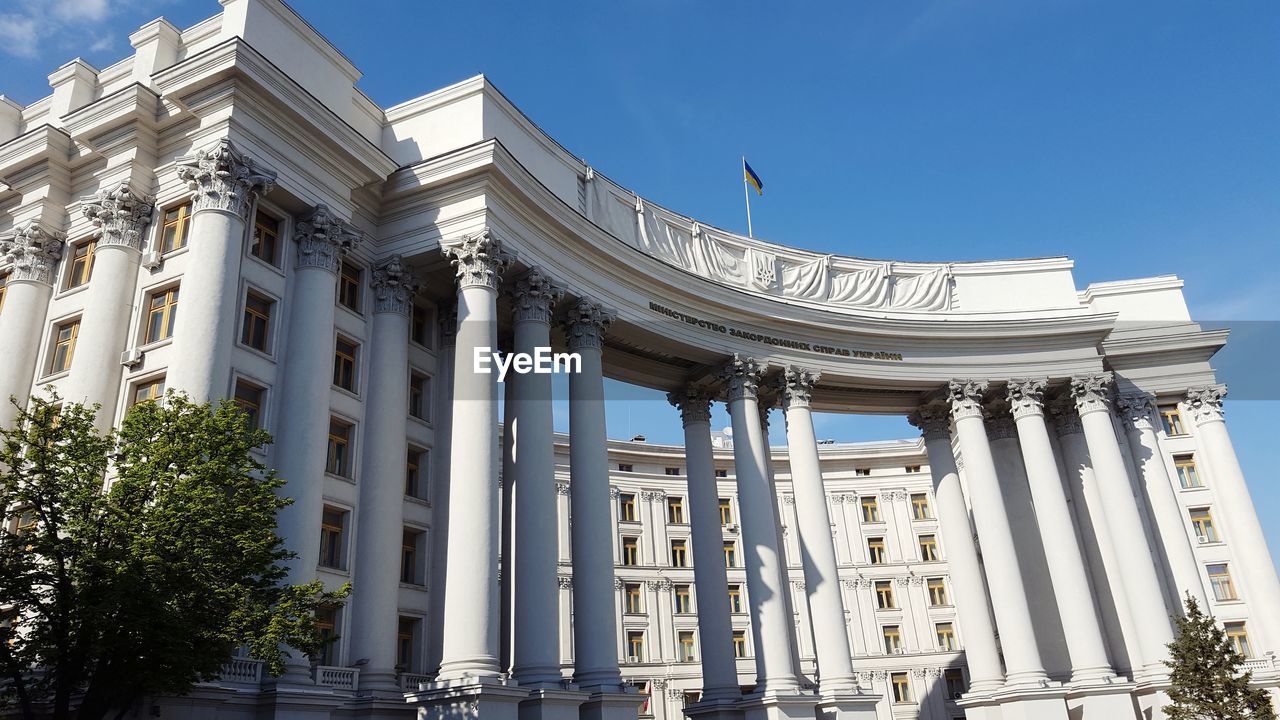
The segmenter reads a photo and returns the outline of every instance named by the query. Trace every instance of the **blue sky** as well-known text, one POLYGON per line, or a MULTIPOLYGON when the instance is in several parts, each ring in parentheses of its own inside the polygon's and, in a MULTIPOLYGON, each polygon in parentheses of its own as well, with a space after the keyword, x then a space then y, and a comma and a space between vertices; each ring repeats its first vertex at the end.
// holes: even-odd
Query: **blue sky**
MULTIPOLYGON (((360 87, 381 105, 394 104, 482 71, 558 141, 612 178, 647 197, 714 225, 745 231, 739 156, 745 154, 767 187, 751 210, 758 237, 833 253, 901 259, 956 260, 1059 255, 1075 258, 1077 283, 1174 273, 1186 280, 1186 297, 1196 319, 1236 327, 1239 341, 1216 362, 1237 399, 1228 402, 1229 424, 1273 548, 1280 548, 1280 496, 1268 457, 1280 394, 1268 375, 1278 351, 1280 201, 1280 3, 1143 2, 976 0, 972 2, 692 3, 675 0, 427 3, 366 0, 358 5, 296 1, 293 5, 366 73, 360 87)), ((0 56, 6 70, 0 91, 24 103, 47 95, 47 74, 77 53, 102 68, 128 53, 127 33, 162 13, 183 28, 220 10, 214 0, 9 0, 0 11, 0 56)), ((653 441, 679 441, 677 415, 651 394, 613 385, 608 429, 615 438, 644 433, 653 441)), ((843 440, 890 438, 915 434, 901 419, 822 416, 818 435, 843 440)))

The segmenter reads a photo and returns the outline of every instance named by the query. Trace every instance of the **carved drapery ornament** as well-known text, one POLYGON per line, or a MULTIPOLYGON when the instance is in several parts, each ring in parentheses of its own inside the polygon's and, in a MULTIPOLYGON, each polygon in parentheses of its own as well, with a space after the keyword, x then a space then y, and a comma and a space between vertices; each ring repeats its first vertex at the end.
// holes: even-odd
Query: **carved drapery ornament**
POLYGON ((1123 421, 1141 430, 1154 429, 1153 417, 1155 410, 1155 398, 1148 394, 1137 392, 1130 392, 1118 396, 1116 400, 1117 412, 1123 421))
POLYGON ((787 366, 781 373, 778 384, 784 409, 789 409, 793 407, 810 407, 812 392, 821 376, 820 372, 808 370, 794 366, 787 366))
POLYGON ((96 227, 97 244, 99 248, 107 246, 121 246, 141 251, 144 245, 144 230, 150 222, 154 207, 154 197, 135 194, 126 180, 112 186, 106 187, 90 198, 85 198, 82 210, 85 217, 91 220, 96 227))
POLYGON ((276 173, 258 166, 255 160, 239 152, 228 138, 222 138, 213 148, 197 151, 194 155, 177 159, 178 175, 194 193, 192 200, 192 211, 217 210, 233 213, 242 219, 246 218, 253 198, 257 195, 265 195, 273 189, 277 177, 276 173))
POLYGON ((953 380, 948 385, 947 391, 952 413, 956 420, 968 418, 982 418, 983 414, 982 402, 989 385, 986 381, 974 380, 953 380))
POLYGON ((10 236, 0 240, 0 264, 10 264, 12 268, 10 281, 29 281, 52 285, 54 268, 61 255, 66 234, 48 229, 37 221, 31 221, 16 229, 10 236))
POLYGON ((362 236, 348 223, 335 216, 324 204, 316 206, 312 211, 298 220, 294 227, 294 238, 297 244, 297 267, 302 268, 319 268, 337 274, 344 256, 358 245, 362 236))
POLYGON ((1223 401, 1227 393, 1226 385, 1215 385, 1188 389, 1183 402, 1197 425, 1224 420, 1223 401))
POLYGON ((496 290, 499 286, 501 275, 515 258, 504 250, 500 239, 487 227, 479 232, 464 237, 459 241, 441 248, 455 269, 458 288, 475 287, 484 287, 496 290))
POLYGON ((908 421, 920 430, 925 441, 944 439, 949 440, 951 418, 948 408, 939 402, 921 405, 908 416, 908 421))
POLYGON ((757 397, 761 378, 765 368, 753 358, 741 355, 736 353, 731 360, 720 370, 719 377, 725 384, 725 398, 729 401, 740 400, 747 397, 757 397))
POLYGON ((1073 376, 1070 382, 1070 395, 1075 401, 1078 412, 1083 415, 1093 412, 1108 411, 1114 385, 1113 374, 1108 372, 1087 375, 1073 376))
POLYGON ((564 296, 564 288, 556 284, 541 268, 533 267, 515 282, 511 293, 514 305, 516 322, 533 321, 550 324, 553 308, 564 296))
POLYGON ((1044 396, 1047 385, 1047 378, 1021 378, 1009 380, 1006 386, 1006 399, 1014 420, 1025 417, 1044 415, 1044 396))
POLYGON ((404 266, 401 255, 394 255, 373 269, 371 284, 375 300, 375 313, 396 313, 408 317, 412 311, 412 301, 421 284, 420 278, 404 266))
POLYGON ((673 391, 667 395, 668 402, 677 408, 680 412, 683 426, 687 426, 693 423, 710 423, 712 393, 702 388, 689 387, 682 391, 673 391))
POLYGON ((584 349, 598 350, 602 348, 604 335, 609 325, 616 319, 616 315, 595 301, 588 298, 582 298, 573 304, 565 316, 564 325, 569 349, 573 351, 584 349))

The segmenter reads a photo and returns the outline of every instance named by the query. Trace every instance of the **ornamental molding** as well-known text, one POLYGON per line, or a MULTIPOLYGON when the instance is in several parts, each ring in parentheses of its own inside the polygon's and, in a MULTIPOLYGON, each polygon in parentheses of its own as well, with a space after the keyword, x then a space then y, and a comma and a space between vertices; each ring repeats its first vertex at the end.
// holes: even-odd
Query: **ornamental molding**
POLYGON ((671 591, 673 588, 673 584, 671 580, 663 578, 665 579, 650 580, 646 582, 647 588, 651 591, 658 592, 671 591))
POLYGON ((971 418, 983 418, 983 397, 989 386, 988 382, 979 380, 954 380, 948 383, 947 392, 947 397, 950 402, 952 415, 957 420, 971 418))
POLYGON ((8 263, 12 266, 10 281, 29 281, 52 285, 54 268, 60 258, 66 237, 64 233, 48 229, 38 221, 33 220, 17 228, 7 238, 0 240, 0 264, 8 263))
POLYGON ((794 505, 796 501, 794 495, 782 495, 781 500, 782 504, 787 505, 794 505))
POLYGON ((748 398, 757 398, 760 382, 766 368, 753 358, 735 353, 732 358, 719 371, 718 378, 724 382, 725 386, 724 396, 727 401, 731 402, 748 398))
POLYGON ((711 403, 715 394, 704 388, 697 388, 690 386, 683 390, 670 392, 667 396, 668 402, 679 410, 683 426, 688 426, 695 423, 709 423, 711 415, 711 403))
POLYGON ((616 320, 616 313, 590 298, 581 298, 572 304, 564 316, 563 321, 569 349, 574 351, 583 349, 594 350, 602 349, 604 336, 609 325, 616 320))
POLYGON ((1150 394, 1138 392, 1128 392, 1119 395, 1116 399, 1116 409, 1119 416, 1126 424, 1141 430, 1149 430, 1154 429, 1153 417, 1156 409, 1155 398, 1150 394))
POLYGON ((794 407, 799 408, 809 408, 813 390, 821 376, 821 372, 808 370, 795 366, 787 366, 778 377, 778 386, 784 410, 789 410, 794 407))
POLYGON ((908 415, 908 421, 914 426, 921 430, 921 435, 926 442, 933 440, 950 440, 950 434, 951 416, 948 408, 941 403, 933 402, 918 407, 908 415))
POLYGON ((1111 399, 1114 389, 1114 381, 1113 374, 1109 372, 1103 372, 1094 374, 1073 376, 1070 381, 1069 392, 1076 405, 1078 412, 1082 415, 1094 412, 1109 411, 1111 399))
POLYGON ((302 268, 318 268, 337 274, 343 258, 361 242, 363 236, 354 227, 331 212, 327 206, 320 204, 294 224, 294 239, 297 245, 297 267, 302 268))
POLYGON ((502 274, 515 258, 514 255, 504 251, 500 239, 487 227, 478 232, 442 246, 442 252, 450 261, 455 270, 458 288, 481 287, 498 290, 502 274))
POLYGON ((1223 401, 1227 393, 1227 388, 1224 384, 1190 388, 1186 393, 1182 404, 1187 408, 1193 419, 1199 425, 1214 422, 1223 421, 1224 417, 1223 401))
POLYGON ((1009 380, 1006 385, 1005 399, 1015 420, 1025 417, 1039 416, 1044 417, 1044 397, 1048 382, 1047 378, 1019 378, 1009 380))
POLYGON ((625 586, 625 582, 622 578, 614 577, 613 583, 615 590, 622 590, 625 586))
POLYGON ((557 495, 567 496, 571 494, 571 489, 569 484, 565 483, 556 483, 556 491, 557 495))
POLYGON ((1057 397, 1050 401, 1049 406, 1050 413, 1054 420, 1056 434, 1060 437, 1083 433, 1082 422, 1075 404, 1069 396, 1064 394, 1057 397))
POLYGON ((796 580, 792 580, 791 584, 794 589, 800 591, 804 591, 806 588, 804 581, 796 580))
POLYGON ((858 579, 853 579, 845 578, 840 580, 841 586, 846 589, 853 589, 859 587, 859 583, 858 579))
POLYGON ((900 577, 894 578, 895 584, 901 587, 907 587, 911 581, 911 577, 900 577))
POLYGON ((887 504, 896 501, 904 501, 908 500, 910 495, 909 491, 902 489, 900 490, 894 490, 882 491, 879 496, 880 500, 887 504))
POLYGON ((177 175, 193 191, 192 206, 193 213, 205 210, 216 210, 231 213, 246 220, 253 197, 267 194, 274 188, 277 177, 275 172, 259 166, 255 160, 237 150, 229 139, 223 137, 212 148, 200 150, 193 155, 177 159, 177 175))
POLYGON ((621 496, 621 492, 619 488, 612 486, 609 489, 609 497, 616 500, 621 496))
POLYGON ((513 300, 515 318, 517 322, 529 321, 547 324, 551 322, 553 307, 562 300, 565 290, 540 268, 534 266, 516 280, 512 287, 511 296, 513 300))
POLYGON ((127 180, 112 186, 103 188, 93 196, 82 199, 82 213, 96 226, 95 235, 98 247, 115 246, 126 247, 141 252, 145 243, 144 230, 150 222, 154 208, 155 197, 133 193, 127 180))
POLYGON ((571 576, 559 575, 561 576, 557 576, 557 584, 560 589, 571 589, 573 586, 573 580, 571 576))
POLYGON ((641 492, 641 499, 645 501, 654 502, 664 502, 667 496, 665 490, 646 490, 641 492))
POLYGON ((375 299, 375 313, 396 313, 408 317, 412 311, 412 300, 422 284, 420 278, 406 267, 401 256, 396 254, 375 267, 372 274, 371 283, 375 299))
POLYGON ((984 419, 984 424, 989 441, 994 441, 1010 439, 1017 439, 1017 429, 1014 417, 1001 409, 987 415, 984 419))

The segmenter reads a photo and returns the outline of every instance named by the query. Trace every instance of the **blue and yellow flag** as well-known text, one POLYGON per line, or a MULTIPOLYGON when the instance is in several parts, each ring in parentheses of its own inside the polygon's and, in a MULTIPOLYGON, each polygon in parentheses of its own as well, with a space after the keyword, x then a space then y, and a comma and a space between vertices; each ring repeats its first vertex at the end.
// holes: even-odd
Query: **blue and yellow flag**
POLYGON ((744 175, 744 179, 757 190, 758 195, 762 195, 763 189, 763 183, 758 176, 744 159, 743 161, 744 175))

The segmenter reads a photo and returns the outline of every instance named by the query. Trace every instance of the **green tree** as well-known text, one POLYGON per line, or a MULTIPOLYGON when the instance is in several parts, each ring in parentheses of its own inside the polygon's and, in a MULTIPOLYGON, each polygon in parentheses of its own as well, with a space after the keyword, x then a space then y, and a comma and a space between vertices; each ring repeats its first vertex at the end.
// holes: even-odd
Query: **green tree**
POLYGON ((1176 637, 1168 646, 1170 657, 1166 662, 1171 671, 1170 705, 1164 709, 1168 720, 1277 720, 1267 690, 1249 685, 1253 674, 1243 671, 1244 658, 1210 615, 1204 614, 1195 599, 1188 595, 1185 600, 1186 612, 1184 617, 1175 618, 1176 637))
POLYGON ((0 632, 0 707, 17 705, 24 716, 98 720, 115 711, 117 718, 143 696, 185 694, 198 682, 214 677, 237 648, 245 647, 274 674, 282 673, 287 646, 311 654, 323 645, 312 619, 317 608, 342 602, 349 588, 327 593, 318 582, 288 586, 282 562, 292 557, 275 531, 277 511, 291 501, 274 493, 284 483, 260 463, 253 452, 271 441, 268 433, 251 428, 235 403, 196 404, 172 392, 161 402, 143 402, 130 409, 118 431, 102 433, 94 428, 95 408, 59 403, 56 395, 33 399, 29 409, 21 408, 12 428, 0 428, 0 516, 8 517, 7 531, 0 532, 0 608, 8 608, 0 632))

